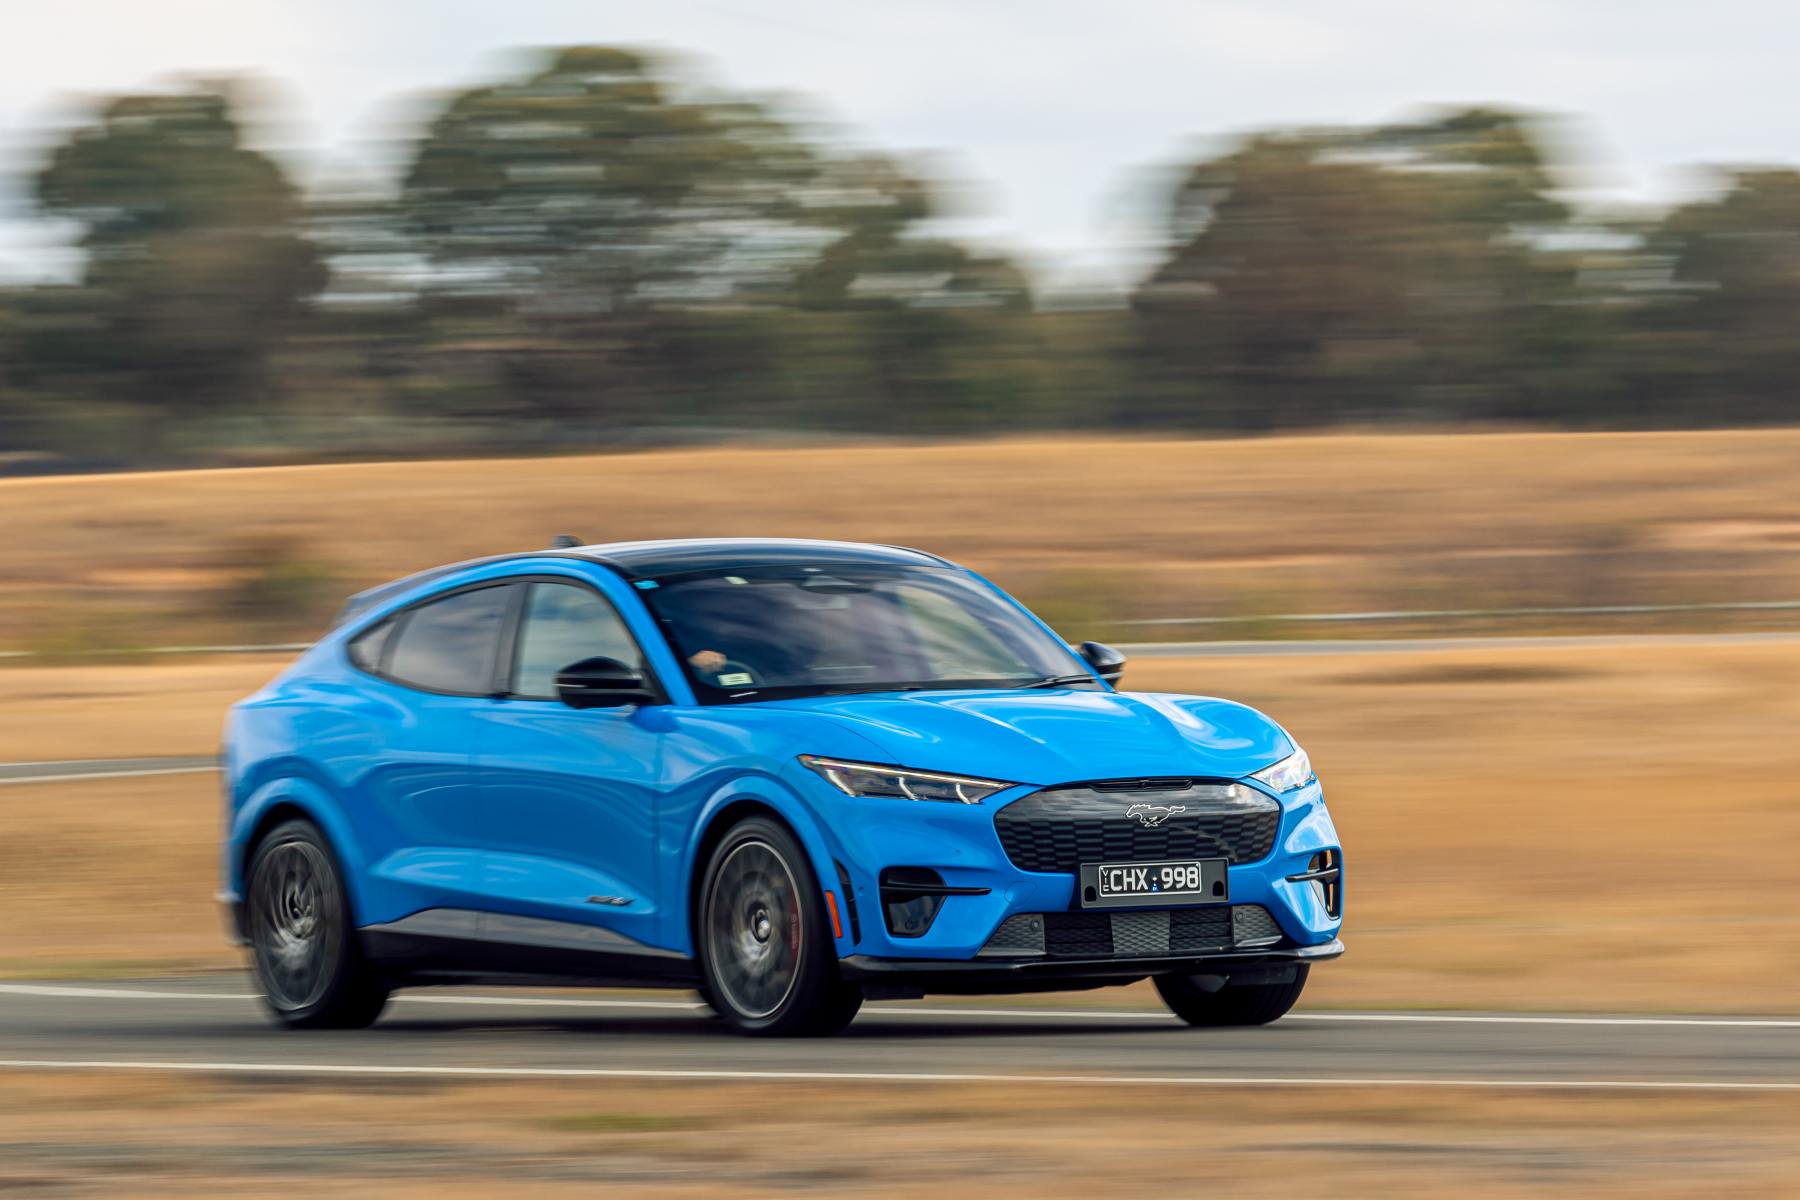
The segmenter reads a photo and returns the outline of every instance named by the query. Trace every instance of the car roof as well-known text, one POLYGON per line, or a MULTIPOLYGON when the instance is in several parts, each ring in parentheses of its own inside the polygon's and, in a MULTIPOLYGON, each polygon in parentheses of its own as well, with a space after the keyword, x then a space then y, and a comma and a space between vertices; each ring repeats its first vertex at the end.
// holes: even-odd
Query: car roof
POLYGON ((915 550, 886 545, 810 539, 701 538, 622 542, 574 547, 567 552, 605 563, 631 578, 645 578, 735 567, 857 563, 941 567, 949 564, 939 557, 915 550))
POLYGON ((952 565, 942 558, 920 551, 886 545, 810 539, 698 538, 633 541, 572 546, 495 555, 429 568, 353 595, 339 612, 332 626, 340 626, 390 599, 468 569, 499 562, 557 558, 583 560, 606 566, 631 581, 691 572, 763 565, 832 564, 860 563, 942 567, 952 565))

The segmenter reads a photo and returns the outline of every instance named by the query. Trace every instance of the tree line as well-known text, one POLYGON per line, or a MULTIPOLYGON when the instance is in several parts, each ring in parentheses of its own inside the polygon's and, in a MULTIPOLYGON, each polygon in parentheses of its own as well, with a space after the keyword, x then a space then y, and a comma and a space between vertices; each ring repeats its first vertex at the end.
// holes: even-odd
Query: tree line
POLYGON ((590 445, 789 432, 944 435, 1058 429, 1256 432, 1356 423, 1519 422, 1560 426, 1697 426, 1792 421, 1800 277, 1800 173, 1784 167, 1720 172, 1716 195, 1657 214, 1594 216, 1559 201, 1550 142, 1530 113, 1471 108, 1380 127, 1268 130, 1174 173, 1157 204, 1160 263, 1127 296, 1037 296, 1019 264, 933 235, 942 204, 930 179, 898 157, 846 149, 773 103, 680 79, 661 59, 612 47, 550 50, 516 77, 446 97, 381 194, 306 194, 246 138, 234 90, 226 85, 110 98, 52 149, 29 181, 40 214, 76 224, 84 263, 78 282, 0 291, 0 453, 12 460, 101 464, 590 445))

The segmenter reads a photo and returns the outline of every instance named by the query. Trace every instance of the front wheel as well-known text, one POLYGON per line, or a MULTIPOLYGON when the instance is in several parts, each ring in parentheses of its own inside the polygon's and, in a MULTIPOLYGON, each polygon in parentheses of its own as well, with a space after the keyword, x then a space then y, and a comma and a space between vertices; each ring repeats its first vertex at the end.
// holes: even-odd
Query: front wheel
POLYGON ((1191 1025, 1215 1027, 1264 1025, 1279 1019, 1293 1007, 1304 990, 1310 964, 1298 963, 1291 968, 1291 978, 1281 978, 1285 971, 1270 972, 1262 971, 1250 977, 1254 982, 1226 977, 1218 987, 1218 976, 1163 975, 1155 978, 1155 986, 1170 1010, 1191 1025))
POLYGON ((364 1028, 376 1020, 389 998, 389 989, 361 954, 350 917, 348 897, 336 860, 322 832, 308 820, 289 820, 271 831, 256 848, 246 875, 246 922, 256 974, 266 1006, 278 1022, 293 1028, 364 1028))
POLYGON ((802 848, 784 827, 767 818, 751 817, 732 827, 715 849, 708 864, 698 912, 697 943, 708 1003, 740 1032, 763 1036, 829 1036, 840 1031, 852 1021, 862 1002, 861 990, 841 980, 820 889, 802 848))

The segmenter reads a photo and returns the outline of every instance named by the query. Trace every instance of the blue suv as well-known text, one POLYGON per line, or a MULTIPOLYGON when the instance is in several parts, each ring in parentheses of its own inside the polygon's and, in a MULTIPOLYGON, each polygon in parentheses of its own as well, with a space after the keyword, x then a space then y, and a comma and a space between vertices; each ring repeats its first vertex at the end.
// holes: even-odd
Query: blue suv
POLYGON ((395 986, 488 980, 692 987, 743 1033, 828 1035, 845 1027, 866 997, 1060 990, 1152 979, 1173 1011, 1195 1025, 1264 1024, 1294 1005, 1312 962, 1338 956, 1342 887, 1339 841, 1306 753, 1271 719, 1228 700, 1115 691, 1125 659, 1095 642, 1073 650, 1019 603, 972 572, 919 550, 833 542, 724 539, 572 546, 439 567, 356 596, 331 632, 228 717, 225 898, 274 1017, 293 1027, 364 1027, 375 1020, 395 986))

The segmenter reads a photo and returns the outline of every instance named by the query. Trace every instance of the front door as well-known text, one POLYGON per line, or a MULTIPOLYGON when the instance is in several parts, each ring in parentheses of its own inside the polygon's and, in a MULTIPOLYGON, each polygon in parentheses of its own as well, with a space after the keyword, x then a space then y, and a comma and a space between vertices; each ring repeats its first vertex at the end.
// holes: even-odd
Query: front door
POLYGON ((655 934, 657 915, 656 834, 661 723, 654 711, 635 707, 574 709, 557 699, 553 680, 560 669, 590 657, 606 656, 649 673, 641 652, 612 603, 587 583, 571 579, 537 578, 526 582, 507 694, 489 705, 477 763, 487 829, 488 868, 493 910, 522 918, 511 926, 519 943, 636 953, 655 934), (556 930, 548 921, 598 928, 607 933, 595 938, 580 930, 556 930))

